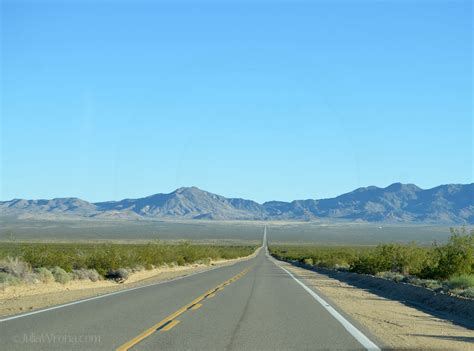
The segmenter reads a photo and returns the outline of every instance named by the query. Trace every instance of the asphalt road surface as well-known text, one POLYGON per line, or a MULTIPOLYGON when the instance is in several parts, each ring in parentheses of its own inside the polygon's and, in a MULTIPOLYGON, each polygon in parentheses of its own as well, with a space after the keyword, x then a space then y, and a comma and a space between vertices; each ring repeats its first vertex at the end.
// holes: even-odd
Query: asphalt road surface
POLYGON ((172 281, 113 294, 37 313, 20 315, 0 320, 0 350, 7 350, 290 350, 342 349, 347 350, 378 350, 377 346, 348 321, 340 315, 295 277, 280 267, 277 262, 268 256, 264 247, 255 258, 172 281))

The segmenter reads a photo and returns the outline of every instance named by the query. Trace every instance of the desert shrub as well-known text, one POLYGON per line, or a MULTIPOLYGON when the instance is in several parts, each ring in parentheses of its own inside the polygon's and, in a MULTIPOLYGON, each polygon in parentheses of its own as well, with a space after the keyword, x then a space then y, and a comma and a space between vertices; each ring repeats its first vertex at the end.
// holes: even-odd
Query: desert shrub
POLYGON ((406 275, 412 274, 413 275, 419 274, 419 273, 423 268, 429 256, 429 249, 421 247, 419 247, 414 243, 406 245, 393 245, 393 249, 391 259, 391 270, 406 275))
POLYGON ((109 271, 106 276, 107 279, 109 279, 117 281, 125 281, 129 276, 129 271, 123 268, 119 268, 119 269, 109 271))
POLYGON ((77 280, 90 280, 94 282, 99 281, 100 277, 99 273, 94 269, 87 269, 83 268, 78 270, 73 270, 71 274, 72 274, 72 279, 77 280))
POLYGON ((403 274, 396 272, 379 272, 381 273, 377 273, 377 276, 387 279, 392 280, 397 282, 401 282, 404 281, 405 277, 403 274))
POLYGON ((105 246, 96 248, 93 253, 94 254, 89 255, 86 261, 86 266, 89 268, 93 268, 97 270, 103 277, 110 271, 116 270, 125 264, 125 255, 121 255, 120 249, 112 245, 107 245, 105 246))
POLYGON ((27 262, 33 267, 37 268, 42 267, 60 267, 67 271, 71 271, 76 260, 69 254, 64 250, 51 250, 51 248, 59 247, 52 244, 33 244, 29 245, 23 245, 22 255, 23 259, 27 262))
POLYGON ((305 258, 301 259, 301 261, 303 264, 312 266, 314 263, 313 259, 311 257, 309 258, 305 258))
POLYGON ((472 287, 474 287, 474 274, 465 274, 457 276, 451 278, 448 282, 448 286, 453 289, 464 289, 472 287))
POLYGON ((441 282, 437 280, 429 279, 423 279, 421 282, 421 286, 434 290, 441 289, 443 286, 441 282))
POLYGON ((465 227, 464 227, 460 229, 451 228, 451 237, 446 245, 434 245, 432 259, 429 265, 425 266, 420 275, 427 278, 440 279, 444 280, 457 275, 468 274, 473 271, 474 259, 474 230, 469 235, 465 227))
POLYGON ((380 256, 376 255, 367 254, 359 257, 350 265, 350 271, 357 273, 364 274, 369 274, 374 275, 380 272, 388 270, 390 267, 390 265, 386 264, 385 260, 379 261, 380 256))
POLYGON ((435 244, 431 247, 424 247, 418 246, 414 243, 408 244, 385 244, 374 247, 330 247, 308 246, 273 246, 269 248, 272 255, 276 258, 302 262, 306 259, 312 259, 314 264, 319 267, 336 268, 340 267, 347 268, 352 272, 376 275, 381 272, 394 272, 407 276, 411 275, 421 279, 436 280, 445 280, 455 276, 472 273, 474 264, 474 230, 469 235, 464 227, 460 229, 451 229, 451 236, 445 245, 439 245, 435 244))
POLYGON ((422 286, 424 279, 419 278, 415 276, 410 276, 406 278, 405 281, 407 283, 414 285, 422 286))
POLYGON ((101 277, 105 277, 109 272, 124 268, 131 270, 135 270, 143 268, 149 269, 165 265, 169 265, 174 262, 179 265, 184 265, 199 262, 208 263, 212 260, 236 258, 249 255, 255 251, 255 246, 233 246, 195 245, 185 242, 178 244, 166 244, 156 241, 145 244, 113 244, 55 243, 39 244, 35 243, 23 244, 11 243, 1 248, 0 256, 4 257, 0 264, 0 272, 11 272, 10 268, 6 269, 12 262, 19 267, 23 264, 21 271, 29 272, 30 266, 36 269, 43 267, 50 269, 54 267, 60 267, 67 272, 69 272, 77 278, 83 276, 85 272, 79 273, 74 271, 90 270, 95 269, 101 277), (14 259, 8 259, 7 256, 14 256, 14 259))
POLYGON ((408 276, 410 277, 405 277, 402 281, 410 284, 420 286, 434 290, 437 290, 443 288, 443 284, 439 281, 437 280, 427 279, 423 279, 413 276, 408 276))
POLYGON ((0 272, 0 284, 7 285, 17 285, 21 283, 21 280, 13 275, 9 273, 4 272, 0 272))
POLYGON ((277 258, 304 263, 303 260, 306 259, 309 264, 326 268, 348 268, 353 261, 363 252, 367 251, 370 248, 364 247, 326 247, 304 246, 272 246, 270 249, 271 254, 277 258))
POLYGON ((393 244, 386 244, 377 246, 376 248, 357 258, 350 267, 350 270, 357 273, 376 274, 380 272, 390 271, 400 273, 404 275, 412 274, 416 275, 422 270, 429 255, 429 249, 418 247, 413 243, 409 245, 393 244))
POLYGON ((101 277, 98 272, 94 269, 89 269, 88 272, 88 278, 93 282, 95 282, 101 279, 101 277))
MULTIPOLYGON (((132 273, 139 272, 145 270, 145 267, 142 265, 136 265, 128 270, 132 273)), ((152 265, 150 269, 154 268, 153 267, 152 265)))
POLYGON ((176 263, 178 266, 182 266, 186 264, 186 262, 184 258, 185 257, 179 257, 176 259, 176 263))
POLYGON ((456 293, 457 294, 464 297, 473 298, 474 300, 474 287, 469 287, 469 288, 457 290, 456 293))
POLYGON ((204 258, 199 260, 195 263, 201 264, 208 265, 211 263, 211 259, 209 258, 204 258))
POLYGON ((28 272, 21 278, 22 282, 28 284, 35 284, 41 282, 41 281, 39 277, 36 273, 32 272, 28 272))
POLYGON ((50 270, 53 275, 55 281, 61 283, 61 284, 65 284, 69 282, 72 278, 70 274, 60 267, 57 266, 50 270))
POLYGON ((37 275, 39 280, 44 283, 49 283, 54 281, 55 279, 51 271, 46 268, 42 267, 38 268, 37 268, 34 270, 37 275))
POLYGON ((22 260, 18 257, 6 257, 6 258, 0 261, 0 272, 8 273, 16 277, 22 277, 24 276, 31 271, 30 265, 26 262, 22 260))

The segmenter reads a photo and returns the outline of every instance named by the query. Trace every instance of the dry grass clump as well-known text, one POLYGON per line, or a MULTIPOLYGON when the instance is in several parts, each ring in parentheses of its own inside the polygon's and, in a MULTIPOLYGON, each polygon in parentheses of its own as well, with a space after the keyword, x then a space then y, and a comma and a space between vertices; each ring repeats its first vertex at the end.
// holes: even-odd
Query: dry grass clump
POLYGON ((0 284, 3 288, 3 286, 14 285, 20 285, 23 281, 27 281, 32 283, 36 282, 37 278, 33 272, 32 274, 30 265, 20 259, 21 258, 8 256, 0 261, 0 284))
POLYGON ((0 261, 0 272, 2 272, 10 274, 16 277, 22 277, 31 272, 31 268, 29 264, 25 262, 18 257, 11 257, 9 256, 4 259, 0 261))

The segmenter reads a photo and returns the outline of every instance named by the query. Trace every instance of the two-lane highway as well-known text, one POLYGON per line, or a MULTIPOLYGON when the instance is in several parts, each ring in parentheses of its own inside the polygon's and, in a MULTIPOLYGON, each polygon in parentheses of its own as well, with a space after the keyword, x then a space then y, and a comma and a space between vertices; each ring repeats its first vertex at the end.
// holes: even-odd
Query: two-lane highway
POLYGON ((0 320, 0 345, 2 350, 224 350, 281 350, 296 349, 300 350, 331 349, 379 349, 370 340, 323 301, 288 272, 281 268, 266 253, 264 248, 255 258, 177 280, 122 292, 38 313, 0 320))

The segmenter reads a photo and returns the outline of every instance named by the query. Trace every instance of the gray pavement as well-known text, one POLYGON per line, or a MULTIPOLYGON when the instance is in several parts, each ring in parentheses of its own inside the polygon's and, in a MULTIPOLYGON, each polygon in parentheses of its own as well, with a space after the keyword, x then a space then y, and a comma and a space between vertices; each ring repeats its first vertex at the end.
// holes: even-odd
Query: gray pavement
POLYGON ((288 274, 280 268, 262 250, 255 258, 174 281, 142 288, 20 318, 0 322, 0 350, 113 350, 135 338, 135 343, 129 350, 305 350, 332 349, 355 350, 364 348, 335 318, 288 274), (205 293, 241 272, 249 268, 247 273, 225 286, 214 294, 205 298, 193 309, 187 309, 169 323, 138 341, 136 337, 205 293))

